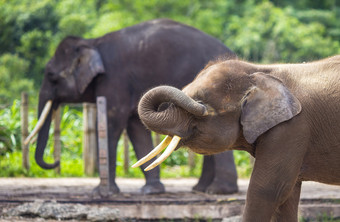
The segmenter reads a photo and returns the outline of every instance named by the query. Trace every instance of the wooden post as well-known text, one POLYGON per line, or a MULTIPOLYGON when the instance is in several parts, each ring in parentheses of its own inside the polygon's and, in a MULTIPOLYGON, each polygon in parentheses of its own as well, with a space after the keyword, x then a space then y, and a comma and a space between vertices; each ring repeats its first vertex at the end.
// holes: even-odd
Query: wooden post
MULTIPOLYGON (((61 109, 59 106, 58 108, 55 112, 54 119, 54 149, 53 154, 55 162, 56 161, 60 161, 61 157, 61 144, 60 133, 61 113, 61 109)), ((60 174, 60 164, 59 166, 55 168, 56 173, 59 174, 60 174)))
POLYGON ((108 151, 108 146, 107 125, 107 115, 106 102, 106 98, 102 96, 98 97, 97 98, 97 109, 98 131, 98 135, 99 165, 99 169, 100 181, 99 190, 100 194, 104 196, 108 196, 109 192, 109 180, 108 182, 109 177, 108 173, 109 173, 108 151))
POLYGON ((96 105, 91 103, 84 103, 83 106, 83 132, 84 130, 83 137, 83 151, 84 171, 86 175, 88 175, 93 176, 96 170, 97 166, 97 150, 96 129, 96 105))
POLYGON ((29 143, 28 145, 24 145, 24 141, 26 137, 27 139, 28 133, 28 95, 26 92, 22 92, 24 93, 21 93, 21 131, 22 137, 21 135, 22 154, 22 163, 24 169, 29 170, 29 143))
POLYGON ((129 161, 130 163, 129 156, 129 140, 126 130, 124 130, 123 133, 124 149, 124 174, 127 175, 129 171, 130 166, 129 161))

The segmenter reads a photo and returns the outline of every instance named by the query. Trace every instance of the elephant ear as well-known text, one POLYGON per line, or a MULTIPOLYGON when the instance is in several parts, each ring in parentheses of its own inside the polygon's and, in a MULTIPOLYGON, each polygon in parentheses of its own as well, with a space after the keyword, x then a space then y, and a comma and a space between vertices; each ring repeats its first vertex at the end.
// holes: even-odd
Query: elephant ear
POLYGON ((289 120, 301 112, 301 105, 299 101, 285 86, 280 80, 271 76, 261 73, 255 73, 250 75, 250 77, 254 85, 243 98, 242 103, 241 123, 243 127, 243 134, 248 143, 254 143, 258 137, 268 130, 282 122, 289 120))
POLYGON ((104 66, 101 57, 99 53, 96 49, 90 48, 83 48, 81 51, 81 55, 79 59, 78 70, 76 74, 77 87, 79 92, 82 94, 93 79, 95 77, 99 74, 105 72, 104 66))

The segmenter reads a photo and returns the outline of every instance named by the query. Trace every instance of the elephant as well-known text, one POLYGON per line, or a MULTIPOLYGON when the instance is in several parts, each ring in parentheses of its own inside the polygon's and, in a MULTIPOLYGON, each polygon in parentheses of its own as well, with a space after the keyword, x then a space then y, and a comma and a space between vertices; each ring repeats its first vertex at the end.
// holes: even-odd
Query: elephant
POLYGON ((157 147, 148 155, 134 165, 139 165, 145 162, 161 150, 165 149, 162 155, 144 170, 150 170, 165 159, 175 149, 184 146, 198 153, 209 155, 230 150, 241 150, 246 151, 256 158, 250 179, 243 216, 243 221, 298 221, 298 205, 300 197, 301 186, 303 181, 314 181, 340 186, 340 54, 320 60, 298 64, 256 64, 240 60, 212 61, 199 73, 193 81, 181 90, 170 86, 158 86, 146 92, 139 102, 138 110, 141 120, 149 129, 162 134, 168 135, 164 143, 157 147))
MULTIPOLYGON (((192 27, 167 19, 156 19, 148 21, 93 39, 84 39, 79 37, 69 36, 62 40, 58 46, 54 55, 46 65, 43 82, 39 94, 38 115, 39 119, 38 126, 32 133, 27 141, 38 131, 35 159, 38 165, 45 169, 55 168, 60 162, 46 163, 43 158, 44 151, 47 142, 52 113, 61 103, 68 103, 95 102, 97 96, 105 96, 107 100, 109 181, 110 193, 118 193, 119 189, 115 181, 116 169, 116 153, 117 143, 122 132, 126 128, 138 159, 149 152, 152 148, 151 134, 140 121, 137 112, 137 107, 140 97, 146 90, 158 85, 168 84, 177 87, 182 87, 192 81, 196 74, 200 70, 212 59, 219 56, 223 56, 227 58, 236 58, 235 54, 220 41, 192 27)), ((198 183, 193 189, 197 191, 216 193, 231 193, 237 191, 237 176, 232 152, 227 152, 212 157, 204 158, 203 172, 198 183), (227 174, 221 168, 222 164, 229 169, 227 174), (221 159, 223 163, 217 164, 221 159), (226 157, 230 161, 225 161, 226 157)), ((145 173, 146 183, 141 189, 144 194, 161 193, 165 191, 159 177, 159 168, 154 171, 145 173)))

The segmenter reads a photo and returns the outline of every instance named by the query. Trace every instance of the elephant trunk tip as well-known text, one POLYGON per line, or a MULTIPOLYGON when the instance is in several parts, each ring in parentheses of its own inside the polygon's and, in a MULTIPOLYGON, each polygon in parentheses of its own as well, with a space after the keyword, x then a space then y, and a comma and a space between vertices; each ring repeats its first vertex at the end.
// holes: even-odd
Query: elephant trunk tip
POLYGON ((37 163, 41 168, 46 169, 53 169, 59 166, 60 165, 60 161, 58 160, 53 163, 50 164, 43 161, 44 160, 40 161, 36 160, 37 163))

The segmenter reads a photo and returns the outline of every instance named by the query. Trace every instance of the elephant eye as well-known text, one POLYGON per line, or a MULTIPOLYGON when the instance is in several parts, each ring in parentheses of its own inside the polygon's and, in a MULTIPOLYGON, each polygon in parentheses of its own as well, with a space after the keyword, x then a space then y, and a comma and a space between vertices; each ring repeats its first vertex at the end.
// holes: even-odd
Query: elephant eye
POLYGON ((52 82, 57 82, 58 78, 57 74, 53 72, 49 72, 47 73, 48 79, 52 82))
POLYGON ((80 57, 76 59, 76 64, 75 62, 77 68, 78 67, 79 67, 81 62, 81 58, 80 57))

